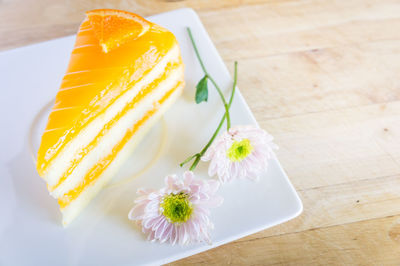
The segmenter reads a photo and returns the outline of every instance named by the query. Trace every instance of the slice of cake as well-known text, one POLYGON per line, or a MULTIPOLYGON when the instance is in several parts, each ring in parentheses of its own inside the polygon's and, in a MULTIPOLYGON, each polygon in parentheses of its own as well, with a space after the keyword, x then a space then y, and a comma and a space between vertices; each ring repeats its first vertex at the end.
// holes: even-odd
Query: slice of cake
POLYGON ((59 90, 45 130, 43 134, 37 160, 37 169, 41 177, 45 179, 51 195, 58 199, 63 218, 63 224, 68 225, 112 177, 146 132, 179 96, 184 86, 183 65, 177 41, 171 32, 132 13, 116 10, 95 10, 87 12, 87 17, 81 24, 70 59, 69 65, 59 90))

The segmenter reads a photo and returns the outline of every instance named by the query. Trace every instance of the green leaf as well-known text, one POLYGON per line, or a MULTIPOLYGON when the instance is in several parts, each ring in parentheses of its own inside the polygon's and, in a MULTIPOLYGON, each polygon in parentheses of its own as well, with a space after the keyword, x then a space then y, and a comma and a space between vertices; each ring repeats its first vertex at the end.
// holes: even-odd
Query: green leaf
POLYGON ((199 81, 200 82, 196 85, 196 89, 195 100, 197 104, 198 104, 204 101, 207 101, 208 99, 208 79, 206 75, 199 81))

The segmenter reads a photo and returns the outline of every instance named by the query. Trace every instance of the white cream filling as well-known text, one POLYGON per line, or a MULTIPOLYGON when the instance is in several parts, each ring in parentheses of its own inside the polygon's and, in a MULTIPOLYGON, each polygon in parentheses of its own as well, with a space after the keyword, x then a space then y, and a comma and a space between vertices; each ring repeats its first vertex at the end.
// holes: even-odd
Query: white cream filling
POLYGON ((58 186, 55 190, 50 193, 53 197, 58 198, 73 189, 81 183, 84 177, 95 164, 96 164, 107 155, 111 153, 113 149, 124 136, 128 128, 130 128, 137 123, 144 117, 146 113, 154 108, 154 103, 161 99, 179 80, 182 80, 183 72, 183 65, 175 70, 171 71, 170 75, 164 80, 150 93, 141 100, 138 104, 119 119, 99 141, 97 146, 87 153, 82 160, 67 178, 67 179, 58 186))
POLYGON ((128 91, 116 100, 105 112, 105 113, 96 118, 87 126, 73 139, 72 139, 52 162, 49 166, 44 176, 44 178, 50 186, 56 185, 63 174, 65 172, 70 168, 72 161, 78 154, 76 153, 89 144, 102 129, 104 125, 114 118, 122 109, 130 101, 139 93, 141 89, 163 74, 168 63, 176 61, 179 59, 179 48, 176 44, 153 69, 128 91))
POLYGON ((61 210, 63 217, 63 225, 66 226, 79 214, 98 193, 111 179, 116 173, 120 167, 125 161, 138 143, 152 126, 175 101, 182 91, 183 85, 175 90, 164 103, 160 107, 157 112, 144 123, 137 132, 117 155, 109 166, 97 179, 93 184, 85 188, 85 190, 74 200, 71 203, 61 210))

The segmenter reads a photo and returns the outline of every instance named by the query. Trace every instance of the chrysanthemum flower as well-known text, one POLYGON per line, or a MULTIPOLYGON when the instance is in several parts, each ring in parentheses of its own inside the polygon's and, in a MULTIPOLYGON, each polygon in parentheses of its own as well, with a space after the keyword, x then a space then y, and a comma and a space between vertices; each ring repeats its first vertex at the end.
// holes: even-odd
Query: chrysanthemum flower
POLYGON ((231 128, 219 136, 217 138, 209 148, 202 158, 203 161, 210 161, 208 172, 210 176, 217 175, 219 179, 222 183, 230 181, 237 178, 247 178, 253 180, 258 180, 260 174, 266 170, 268 166, 268 161, 271 157, 274 149, 278 148, 276 144, 273 143, 273 137, 265 131, 255 126, 248 125, 246 126, 236 126, 231 128))
POLYGON ((142 227, 142 231, 148 236, 148 240, 157 241, 163 243, 168 241, 172 244, 178 243, 181 245, 196 242, 210 242, 209 230, 213 228, 213 225, 209 219, 210 209, 219 206, 223 201, 222 197, 216 195, 219 185, 219 181, 196 179, 192 171, 186 171, 183 176, 183 180, 175 175, 170 175, 165 178, 165 187, 159 190, 148 190, 140 189, 136 192, 141 196, 135 200, 135 205, 127 215, 130 220, 138 221, 142 227))

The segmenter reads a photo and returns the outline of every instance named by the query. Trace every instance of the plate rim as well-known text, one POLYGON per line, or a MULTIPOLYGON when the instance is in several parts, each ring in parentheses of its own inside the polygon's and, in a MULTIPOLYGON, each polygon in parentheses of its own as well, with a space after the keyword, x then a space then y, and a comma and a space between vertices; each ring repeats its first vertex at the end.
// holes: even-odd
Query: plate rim
MULTIPOLYGON (((261 226, 251 228, 240 233, 234 233, 228 237, 218 241, 216 241, 211 245, 207 245, 205 244, 191 249, 178 251, 174 254, 148 263, 149 264, 162 264, 172 262, 178 260, 206 251, 231 242, 252 234, 262 231, 280 224, 284 223, 297 217, 303 212, 303 204, 299 195, 282 166, 275 153, 273 153, 273 159, 282 175, 280 178, 284 178, 288 186, 291 193, 294 197, 297 209, 287 216, 283 216, 275 222, 269 223, 265 223, 261 226)), ((206 36, 207 48, 212 50, 217 56, 214 58, 221 67, 221 71, 232 80, 231 76, 226 65, 215 46, 199 16, 192 8, 182 8, 161 13, 146 17, 146 19, 151 20, 158 16, 169 15, 176 13, 183 15, 192 17, 200 25, 201 29, 206 36)), ((58 42, 75 36, 75 34, 66 36, 45 41, 33 43, 25 46, 16 47, 11 49, 0 51, 0 56, 7 53, 11 53, 28 48, 33 48, 45 44, 51 45, 54 42, 58 42)), ((253 113, 239 89, 238 87, 236 93, 236 98, 240 98, 241 103, 246 110, 250 120, 256 125, 259 126, 259 125, 255 118, 253 113)))

